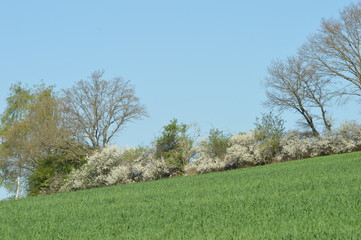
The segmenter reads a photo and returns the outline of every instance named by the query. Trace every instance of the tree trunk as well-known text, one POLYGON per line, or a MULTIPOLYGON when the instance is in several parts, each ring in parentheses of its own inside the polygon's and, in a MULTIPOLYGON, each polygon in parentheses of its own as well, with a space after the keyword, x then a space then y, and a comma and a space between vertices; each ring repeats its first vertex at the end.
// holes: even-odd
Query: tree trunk
POLYGON ((20 174, 17 178, 17 186, 15 198, 16 200, 19 199, 20 189, 20 182, 21 184, 20 179, 20 174))
POLYGON ((303 109, 303 111, 301 111, 301 113, 305 119, 309 127, 311 128, 313 136, 319 138, 320 136, 320 135, 315 126, 313 122, 313 118, 312 117, 307 111, 303 109))
POLYGON ((313 136, 319 138, 320 136, 320 135, 316 128, 314 124, 312 115, 305 109, 301 103, 301 101, 299 101, 299 104, 300 108, 296 108, 296 109, 304 118, 308 126, 311 128, 313 136))
POLYGON ((321 106, 322 118, 325 126, 329 134, 330 133, 332 132, 332 128, 331 130, 332 126, 331 121, 328 120, 326 114, 326 110, 323 110, 325 109, 321 106))

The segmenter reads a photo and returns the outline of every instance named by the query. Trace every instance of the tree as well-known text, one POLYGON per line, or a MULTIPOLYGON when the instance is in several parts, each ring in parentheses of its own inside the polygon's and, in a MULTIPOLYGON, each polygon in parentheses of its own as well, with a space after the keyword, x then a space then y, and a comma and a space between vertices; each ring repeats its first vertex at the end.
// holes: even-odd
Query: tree
POLYGON ((227 151, 227 149, 230 145, 230 135, 226 134, 222 131, 218 129, 212 129, 209 131, 209 135, 208 137, 205 141, 201 142, 201 146, 205 151, 205 152, 209 157, 213 159, 218 158, 223 160, 225 158, 227 151))
POLYGON ((116 77, 111 80, 106 80, 102 79, 104 71, 96 71, 90 75, 90 81, 78 81, 73 87, 63 91, 64 110, 66 114, 68 124, 72 127, 73 131, 78 133, 78 135, 94 149, 102 148, 107 145, 112 138, 128 123, 147 116, 145 106, 141 104, 139 98, 135 96, 135 88, 129 81, 125 81, 120 77, 116 77))
POLYGON ((280 150, 280 143, 281 139, 284 135, 284 131, 285 129, 284 125, 285 121, 271 112, 267 114, 262 114, 262 118, 256 118, 256 122, 255 124, 256 128, 252 131, 255 138, 260 144, 260 152, 262 153, 262 157, 267 161, 270 161, 280 150))
POLYGON ((342 88, 338 90, 338 94, 361 97, 361 53, 360 49, 361 39, 361 0, 358 3, 349 5, 341 11, 338 19, 326 19, 322 20, 321 27, 317 34, 310 37, 307 43, 303 45, 300 51, 301 54, 315 65, 323 75, 342 80, 345 83, 342 88))
POLYGON ((277 108, 282 111, 288 109, 294 110, 302 116, 306 125, 310 128, 314 136, 318 137, 320 135, 316 127, 314 119, 318 117, 311 109, 318 108, 321 112, 321 117, 325 126, 328 131, 331 131, 331 124, 329 116, 327 114, 326 107, 330 102, 333 95, 331 91, 329 90, 330 80, 319 74, 317 67, 306 61, 300 56, 296 56, 294 57, 290 57, 285 61, 278 61, 273 63, 268 70, 268 75, 265 80, 265 85, 267 89, 267 100, 265 104, 268 106, 277 108))
POLYGON ((193 149, 193 145, 196 139, 199 135, 199 129, 194 125, 190 124, 178 123, 177 119, 173 119, 169 124, 163 127, 163 131, 160 137, 156 138, 156 157, 163 159, 169 163, 173 164, 173 172, 184 173, 184 166, 189 163, 190 159, 195 155, 195 150, 193 149))
POLYGON ((24 122, 15 122, 11 127, 7 128, 6 132, 2 134, 2 139, 1 164, 1 172, 2 184, 11 192, 15 192, 15 199, 18 199, 21 193, 21 188, 23 184, 23 180, 29 170, 31 165, 30 160, 28 153, 29 151, 29 147, 26 140, 28 137, 28 128, 24 122))
POLYGON ((84 154, 75 158, 68 149, 60 148, 53 153, 48 155, 41 158, 36 158, 36 166, 31 172, 28 177, 27 190, 27 195, 32 196, 42 194, 48 194, 58 192, 63 184, 64 181, 73 169, 77 169, 81 167, 86 161, 86 154, 84 154))
MULTIPOLYGON (((7 106, 1 118, 1 159, 0 163, 1 171, 1 178, 9 190, 15 192, 16 199, 19 198, 23 186, 29 183, 29 179, 35 172, 40 173, 38 169, 43 169, 41 164, 45 164, 44 159, 57 159, 67 157, 74 164, 78 164, 82 162, 80 157, 87 152, 85 148, 80 148, 78 143, 74 141, 74 135, 67 129, 62 117, 59 100, 54 93, 53 87, 47 87, 43 85, 26 88, 19 83, 11 87, 11 93, 9 98, 7 98, 7 106)), ((53 173, 58 172, 62 172, 67 166, 62 168, 50 161, 48 165, 53 167, 53 173)))
POLYGON ((1 185, 5 187, 10 191, 15 193, 15 198, 18 199, 21 191, 22 178, 24 176, 29 164, 27 150, 28 152, 28 147, 24 142, 27 137, 28 127, 24 121, 29 111, 29 104, 33 101, 33 97, 29 89, 23 88, 20 82, 11 86, 10 91, 10 95, 7 99, 7 106, 4 112, 1 116, 1 151, 0 153, 1 185))
POLYGON ((92 152, 81 142, 76 141, 78 138, 67 125, 64 121, 60 99, 54 93, 53 88, 49 87, 41 86, 34 90, 34 102, 29 107, 30 110, 26 121, 29 127, 29 142, 25 143, 30 146, 29 156, 32 160, 33 164, 28 175, 28 195, 37 195, 41 193, 48 193, 56 192, 60 187, 60 181, 65 178, 68 173, 74 168, 80 167, 85 161, 85 157, 92 152), (58 181, 56 184, 54 178, 58 181))
POLYGON ((328 133, 331 133, 332 129, 332 120, 327 112, 326 108, 331 102, 334 97, 334 92, 330 91, 332 84, 331 79, 326 78, 319 74, 314 66, 312 66, 308 69, 309 73, 308 74, 309 78, 305 78, 301 79, 306 92, 306 99, 309 103, 309 107, 313 108, 317 108, 320 110, 321 116, 316 118, 321 118, 324 126, 328 133))

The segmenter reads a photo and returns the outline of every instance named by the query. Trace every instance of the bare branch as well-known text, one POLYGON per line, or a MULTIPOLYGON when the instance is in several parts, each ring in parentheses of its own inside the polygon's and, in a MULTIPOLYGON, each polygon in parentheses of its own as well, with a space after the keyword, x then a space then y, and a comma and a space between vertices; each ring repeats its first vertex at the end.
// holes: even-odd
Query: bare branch
POLYGON ((326 76, 342 80, 343 86, 336 92, 343 95, 361 96, 361 55, 360 51, 361 35, 361 2, 350 5, 340 12, 340 17, 337 19, 322 20, 321 28, 318 33, 309 38, 308 42, 300 49, 300 53, 316 66, 319 68, 319 72, 326 76))
POLYGON ((332 98, 333 94, 328 89, 331 80, 323 77, 318 72, 317 66, 311 64, 306 61, 300 56, 290 57, 285 62, 278 61, 272 63, 268 70, 268 75, 265 80, 265 85, 267 89, 267 96, 268 100, 265 104, 270 107, 277 108, 282 111, 289 109, 293 110, 301 115, 306 125, 310 128, 315 136, 319 136, 319 133, 316 128, 314 121, 317 116, 312 113, 311 109, 316 108, 320 109, 324 125, 328 131, 331 131, 331 124, 326 113, 326 106, 332 98))
POLYGON ((64 95, 63 99, 69 123, 80 133, 84 140, 87 140, 93 149, 101 148, 107 145, 114 136, 128 123, 147 116, 145 106, 141 104, 139 98, 135 96, 135 88, 129 81, 125 81, 120 77, 113 78, 112 80, 102 80, 104 71, 97 71, 91 74, 89 81, 80 81, 76 83, 74 87, 63 91, 64 95))

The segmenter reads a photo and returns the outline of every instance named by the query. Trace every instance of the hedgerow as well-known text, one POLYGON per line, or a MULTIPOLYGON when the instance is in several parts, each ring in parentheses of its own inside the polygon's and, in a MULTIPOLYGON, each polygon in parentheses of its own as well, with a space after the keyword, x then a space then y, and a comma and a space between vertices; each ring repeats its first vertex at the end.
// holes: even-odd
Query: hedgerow
POLYGON ((69 175, 65 183, 61 188, 60 191, 67 191, 98 187, 142 181, 154 180, 168 176, 169 172, 169 168, 167 163, 161 159, 154 159, 154 152, 150 150, 145 150, 135 159, 131 161, 125 157, 129 156, 129 150, 121 150, 115 146, 108 146, 88 157, 88 161, 81 168, 73 170, 69 175))
MULTIPOLYGON (((185 165, 184 171, 186 175, 198 174, 261 165, 277 162, 281 162, 301 159, 313 157, 357 151, 361 150, 361 125, 354 122, 346 122, 337 130, 332 133, 319 137, 315 137, 296 131, 289 132, 280 136, 278 143, 277 151, 273 151, 271 160, 269 154, 264 153, 268 150, 265 146, 264 141, 260 141, 259 137, 255 136, 255 132, 247 133, 242 133, 229 137, 214 131, 213 137, 202 141, 192 151, 196 152, 196 156, 189 164, 185 165), (222 149, 219 144, 213 144, 222 142, 222 149), (215 145, 218 149, 210 149, 215 145)), ((115 146, 108 146, 88 157, 87 162, 81 168, 73 170, 68 176, 59 191, 67 191, 121 184, 153 180, 159 179, 171 176, 174 167, 170 162, 158 157, 154 148, 131 148, 122 150, 115 146)))

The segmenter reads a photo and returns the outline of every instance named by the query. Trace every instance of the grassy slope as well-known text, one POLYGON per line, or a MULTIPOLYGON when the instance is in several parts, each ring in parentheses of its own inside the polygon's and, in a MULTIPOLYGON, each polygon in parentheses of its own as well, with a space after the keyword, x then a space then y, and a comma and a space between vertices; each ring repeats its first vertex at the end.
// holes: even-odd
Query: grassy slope
POLYGON ((346 154, 284 163, 217 173, 117 186, 39 197, 33 197, 16 201, 0 201, 0 239, 211 239, 361 239, 361 153, 346 154))

